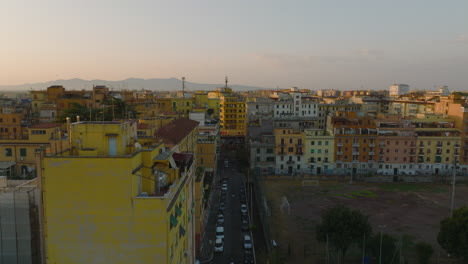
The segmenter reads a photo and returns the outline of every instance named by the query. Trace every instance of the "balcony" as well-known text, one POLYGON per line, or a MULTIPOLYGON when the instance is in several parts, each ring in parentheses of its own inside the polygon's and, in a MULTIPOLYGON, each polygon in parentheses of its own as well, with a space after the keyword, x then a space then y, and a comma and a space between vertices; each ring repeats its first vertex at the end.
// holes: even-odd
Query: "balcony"
POLYGON ((374 163, 374 160, 368 160, 368 163, 374 163))
POLYGON ((295 161, 289 160, 285 163, 290 164, 295 164, 295 161))
POLYGON ((459 144, 455 144, 454 147, 455 148, 457 149, 461 147, 461 145, 459 144))
POLYGON ((294 154, 299 155, 303 155, 305 153, 303 152, 297 152, 294 154))
POLYGON ((359 163, 359 160, 352 160, 352 163, 359 163))
POLYGON ((380 147, 385 147, 385 143, 381 142, 379 144, 380 147))
POLYGON ((419 152, 418 155, 419 156, 424 156, 424 153, 423 152, 419 152))
POLYGON ((410 152, 409 155, 411 156, 415 156, 417 154, 414 152, 410 152))
POLYGON ((302 143, 298 143, 297 142, 296 147, 302 147, 304 145, 302 143))
POLYGON ((358 156, 359 154, 359 152, 357 151, 353 151, 352 154, 354 156, 358 156))
POLYGON ((460 156, 460 153, 456 152, 457 153, 454 153, 455 158, 456 157, 460 156))
POLYGON ((369 143, 369 147, 375 147, 375 143, 369 143))
POLYGON ((378 163, 384 163, 384 160, 380 159, 379 158, 378 163))
POLYGON ((439 143, 437 144, 436 145, 437 148, 442 148, 442 146, 443 148, 442 143, 439 143))
POLYGON ((337 147, 343 147, 343 143, 337 143, 337 147))
POLYGON ((337 154, 337 155, 341 156, 339 155, 343 155, 343 152, 342 151, 338 151, 337 154))
POLYGON ((280 155, 285 155, 285 152, 281 152, 281 151, 276 154, 280 155))
POLYGON ((340 160, 337 160, 334 162, 338 163, 342 163, 344 161, 340 160))
POLYGON ((411 148, 416 148, 416 145, 415 144, 411 144, 410 147, 411 148))
POLYGON ((417 146, 420 148, 424 148, 426 146, 422 145, 417 146))
POLYGON ((360 143, 354 143, 353 142, 352 147, 359 147, 360 145, 360 143))
POLYGON ((375 155, 375 152, 370 152, 367 154, 371 156, 375 155))

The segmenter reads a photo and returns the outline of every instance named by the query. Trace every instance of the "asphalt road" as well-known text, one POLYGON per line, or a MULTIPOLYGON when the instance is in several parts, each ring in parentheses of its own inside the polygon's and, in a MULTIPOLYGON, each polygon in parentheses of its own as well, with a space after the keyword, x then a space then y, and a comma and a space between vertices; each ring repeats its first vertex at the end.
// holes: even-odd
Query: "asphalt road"
MULTIPOLYGON (((232 263, 244 263, 244 255, 243 240, 244 234, 252 234, 241 231, 241 210, 240 191, 241 187, 244 183, 243 175, 240 171, 234 158, 229 158, 234 154, 224 153, 220 159, 220 166, 218 170, 219 174, 216 183, 216 188, 217 192, 221 193, 221 183, 222 179, 227 179, 228 188, 225 201, 226 207, 224 211, 224 227, 225 231, 224 246, 224 252, 214 253, 214 257, 210 263, 217 264, 232 263), (229 164, 227 168, 224 165, 224 160, 229 159, 229 164)), ((212 207, 213 212, 210 212, 210 217, 217 217, 219 206, 219 194, 218 197, 217 204, 212 207)), ((209 223, 213 223, 217 220, 209 221, 209 223)), ((207 228, 215 228, 213 225, 207 228)))

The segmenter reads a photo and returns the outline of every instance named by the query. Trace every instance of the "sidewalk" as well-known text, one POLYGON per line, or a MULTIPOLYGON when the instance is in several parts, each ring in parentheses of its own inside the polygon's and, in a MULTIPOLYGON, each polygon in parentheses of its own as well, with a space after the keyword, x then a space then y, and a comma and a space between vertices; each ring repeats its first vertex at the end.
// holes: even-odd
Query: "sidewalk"
POLYGON ((218 209, 218 205, 220 194, 220 175, 215 175, 213 182, 213 190, 210 195, 209 201, 209 205, 207 210, 209 210, 208 217, 208 221, 205 228, 205 232, 202 239, 200 252, 199 259, 201 263, 206 263, 211 261, 213 257, 214 251, 214 245, 216 234, 215 235, 216 222, 216 218, 218 209))

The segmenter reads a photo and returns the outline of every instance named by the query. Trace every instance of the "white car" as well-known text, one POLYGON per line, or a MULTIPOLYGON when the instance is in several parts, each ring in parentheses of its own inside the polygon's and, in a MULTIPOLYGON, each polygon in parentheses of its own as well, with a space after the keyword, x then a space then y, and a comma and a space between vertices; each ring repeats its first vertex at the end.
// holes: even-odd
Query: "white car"
POLYGON ((224 227, 220 226, 216 227, 216 239, 224 239, 224 227))
POLYGON ((221 224, 224 223, 224 215, 222 214, 218 214, 217 218, 217 222, 221 224))
POLYGON ((227 184, 225 183, 223 184, 221 189, 224 191, 227 191, 227 184))
POLYGON ((242 204, 241 207, 241 213, 247 213, 247 206, 244 204, 242 204))
POLYGON ((248 235, 244 235, 244 248, 247 249, 252 249, 252 241, 250 236, 248 235))
POLYGON ((223 244, 223 239, 217 238, 215 242, 215 252, 223 252, 224 249, 223 244))

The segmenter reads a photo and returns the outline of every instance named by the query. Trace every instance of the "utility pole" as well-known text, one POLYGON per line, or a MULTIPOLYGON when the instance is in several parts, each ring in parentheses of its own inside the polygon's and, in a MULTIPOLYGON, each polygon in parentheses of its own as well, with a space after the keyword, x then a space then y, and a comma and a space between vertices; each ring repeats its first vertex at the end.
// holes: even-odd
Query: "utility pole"
MULTIPOLYGON (((451 206, 451 217, 453 216, 454 202, 455 193, 456 175, 456 167, 457 163, 456 160, 456 156, 454 156, 454 166, 452 171, 453 176, 452 183, 452 189, 451 206)), ((453 150, 456 151, 456 149, 453 150)))

